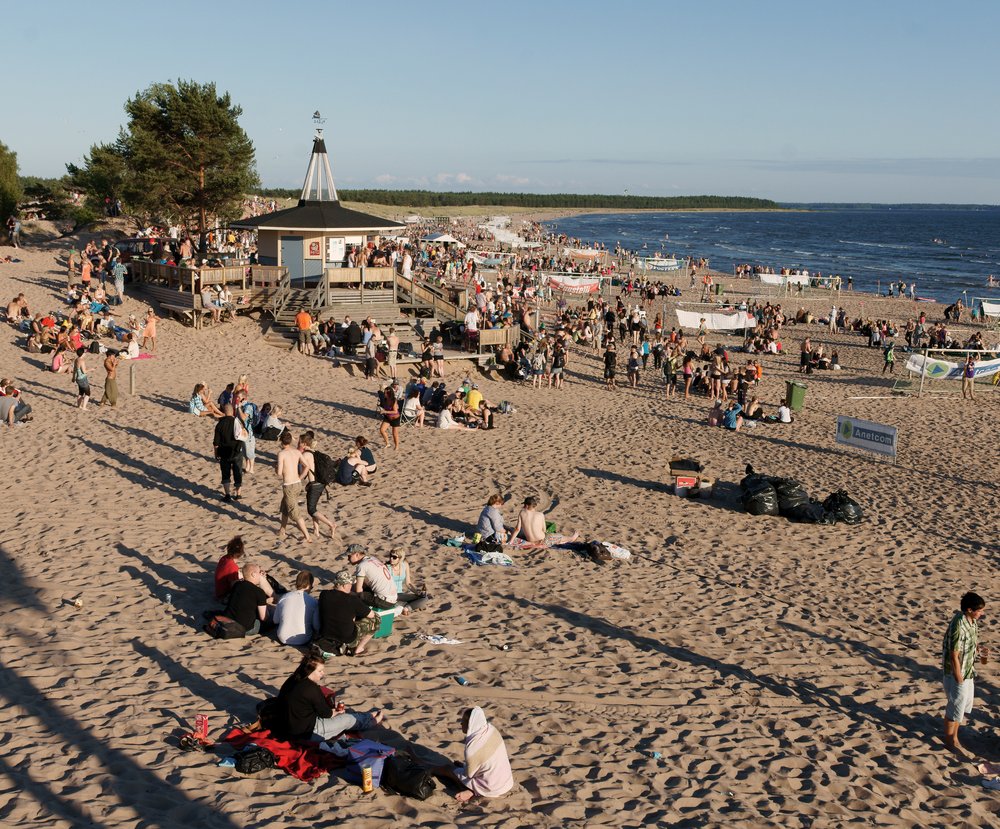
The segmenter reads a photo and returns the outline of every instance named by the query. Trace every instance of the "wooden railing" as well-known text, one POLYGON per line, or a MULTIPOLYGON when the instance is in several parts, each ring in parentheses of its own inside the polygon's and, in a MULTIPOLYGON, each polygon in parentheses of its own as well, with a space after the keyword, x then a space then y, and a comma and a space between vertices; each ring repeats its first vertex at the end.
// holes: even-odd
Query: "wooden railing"
POLYGON ((260 289, 265 291, 277 289, 282 282, 283 278, 287 273, 287 268, 281 266, 253 265, 251 268, 251 278, 252 284, 255 289, 260 289))
POLYGON ((463 283, 449 283, 444 286, 437 286, 425 283, 421 283, 398 274, 395 276, 397 286, 410 297, 412 302, 432 307, 434 317, 442 321, 463 319, 468 305, 468 287, 463 283))
MULTIPOLYGON (((329 307, 333 304, 332 288, 347 288, 358 291, 358 301, 364 303, 366 290, 370 290, 372 285, 381 285, 387 283, 394 286, 393 269, 386 267, 366 267, 362 268, 329 268, 324 271, 324 278, 320 278, 310 299, 310 306, 314 311, 329 307)), ((337 299, 343 299, 342 295, 337 299)))
POLYGON ((201 287, 219 285, 239 286, 241 290, 245 290, 247 286, 248 267, 240 265, 235 266, 191 268, 186 266, 164 265, 142 260, 134 260, 128 264, 134 280, 145 283, 161 283, 178 290, 196 291, 201 287))
POLYGON ((282 272, 278 283, 270 297, 269 306, 270 311, 274 319, 277 319, 287 305, 291 297, 291 283, 289 274, 286 268, 281 268, 282 272))
POLYGON ((508 345, 514 348, 519 344, 521 336, 520 326, 510 326, 510 327, 490 329, 480 329, 478 333, 478 350, 480 354, 493 349, 499 345, 508 345))

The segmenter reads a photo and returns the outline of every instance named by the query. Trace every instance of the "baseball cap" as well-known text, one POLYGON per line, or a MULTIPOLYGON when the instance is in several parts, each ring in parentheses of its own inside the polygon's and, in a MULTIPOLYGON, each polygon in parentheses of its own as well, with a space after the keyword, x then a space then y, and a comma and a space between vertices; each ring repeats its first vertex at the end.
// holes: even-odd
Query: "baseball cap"
POLYGON ((346 570, 341 570, 334 576, 334 584, 338 586, 352 583, 354 579, 350 572, 346 570))
POLYGON ((345 554, 349 556, 353 554, 359 553, 366 554, 366 548, 362 545, 354 543, 356 544, 350 544, 346 549, 345 554))

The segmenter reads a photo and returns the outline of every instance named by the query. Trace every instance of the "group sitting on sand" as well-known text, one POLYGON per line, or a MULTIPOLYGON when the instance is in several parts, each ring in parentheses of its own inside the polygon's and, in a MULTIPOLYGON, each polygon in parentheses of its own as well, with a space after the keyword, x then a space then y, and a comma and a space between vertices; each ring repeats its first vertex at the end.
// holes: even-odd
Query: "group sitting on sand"
POLYGON ((544 513, 537 509, 538 499, 534 496, 526 497, 513 528, 508 534, 505 527, 500 509, 504 503, 504 497, 498 493, 490 496, 478 519, 476 531, 482 540, 489 544, 506 544, 522 550, 541 550, 555 545, 575 542, 580 537, 578 532, 570 536, 547 531, 547 524, 544 513))
MULTIPOLYGON (((215 571, 214 594, 218 601, 226 603, 222 615, 236 622, 247 636, 274 633, 280 643, 299 647, 309 645, 325 660, 338 653, 357 656, 363 654, 381 624, 380 611, 407 614, 426 600, 426 592, 414 584, 414 573, 403 551, 397 548, 390 551, 387 564, 357 544, 348 545, 344 557, 352 569, 343 569, 335 575, 332 587, 314 598, 311 594, 316 582, 314 574, 308 570, 297 572, 294 590, 286 589, 256 563, 243 563, 246 551, 242 536, 236 536, 228 543, 215 571)), ((205 616, 216 616, 216 611, 208 611, 205 616)))

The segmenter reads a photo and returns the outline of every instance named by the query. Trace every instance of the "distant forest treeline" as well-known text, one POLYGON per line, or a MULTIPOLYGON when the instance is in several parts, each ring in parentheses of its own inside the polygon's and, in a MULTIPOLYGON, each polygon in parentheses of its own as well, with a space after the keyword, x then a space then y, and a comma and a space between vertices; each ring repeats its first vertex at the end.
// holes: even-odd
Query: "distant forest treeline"
MULTIPOLYGON (((549 194, 482 192, 440 192, 424 190, 352 190, 340 189, 338 193, 342 201, 412 207, 487 206, 543 208, 685 209, 711 208, 734 209, 779 209, 779 205, 772 200, 746 197, 705 195, 668 197, 589 194, 549 194)), ((299 189, 270 188, 257 191, 260 195, 270 198, 293 198, 301 194, 299 189)))

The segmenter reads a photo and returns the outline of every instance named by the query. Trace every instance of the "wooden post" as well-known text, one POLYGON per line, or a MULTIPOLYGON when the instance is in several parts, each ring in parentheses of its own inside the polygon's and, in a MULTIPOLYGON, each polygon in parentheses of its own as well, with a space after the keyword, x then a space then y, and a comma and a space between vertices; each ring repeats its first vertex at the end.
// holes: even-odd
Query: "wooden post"
POLYGON ((929 348, 924 348, 923 353, 924 361, 921 369, 920 378, 920 384, 918 394, 918 398, 921 398, 924 385, 924 379, 927 367, 926 365, 928 358, 929 348))
POLYGON ((135 372, 135 363, 130 361, 129 370, 129 394, 134 397, 136 393, 135 372))
POLYGON ((360 301, 363 305, 364 300, 364 296, 365 274, 366 269, 363 263, 360 268, 361 279, 360 280, 360 301))

